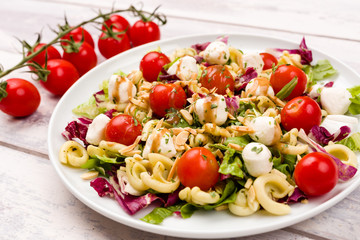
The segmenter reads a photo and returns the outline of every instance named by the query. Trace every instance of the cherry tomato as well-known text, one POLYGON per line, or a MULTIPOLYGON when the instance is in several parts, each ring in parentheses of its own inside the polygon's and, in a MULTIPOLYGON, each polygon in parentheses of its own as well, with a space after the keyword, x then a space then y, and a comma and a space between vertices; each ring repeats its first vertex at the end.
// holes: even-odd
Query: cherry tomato
POLYGON ((231 73, 230 72, 225 66, 219 65, 213 65, 208 67, 204 70, 202 74, 199 82, 201 83, 202 87, 204 87, 210 90, 214 88, 215 87, 217 88, 216 93, 224 95, 226 94, 226 89, 229 88, 233 93, 235 83, 231 73))
POLYGON ((51 72, 47 77, 47 81, 40 81, 41 85, 50 92, 55 95, 62 95, 78 80, 79 76, 78 72, 72 63, 62 59, 53 59, 48 61, 47 65, 47 69, 51 72))
POLYGON ((300 189, 306 194, 310 196, 318 196, 326 193, 330 191, 334 188, 338 181, 338 169, 336 164, 331 157, 324 153, 318 152, 313 152, 304 156, 297 164, 294 171, 294 178, 296 183, 300 189))
POLYGON ((216 184, 219 178, 219 165, 216 160, 215 156, 213 155, 211 151, 203 147, 195 147, 185 152, 177 162, 177 173, 182 184, 183 185, 191 188, 196 186, 200 188, 201 190, 206 191, 208 190, 216 184))
POLYGON ((143 20, 138 20, 130 29, 130 38, 133 45, 133 46, 137 46, 154 41, 159 40, 160 38, 160 30, 157 24, 151 21, 144 22, 143 20))
POLYGON ((31 83, 23 79, 17 78, 12 78, 4 82, 0 82, 0 110, 9 115, 16 117, 22 117, 27 116, 31 114, 36 111, 40 103, 41 98, 39 93, 36 87, 31 83), (2 98, 3 94, 6 90, 7 96, 2 98))
MULTIPOLYGON (((41 67, 45 62, 45 55, 47 58, 47 60, 54 59, 59 59, 61 58, 61 54, 59 52, 55 47, 51 46, 49 46, 43 51, 31 59, 31 60, 27 62, 30 63, 37 62, 41 67), (46 55, 47 53, 47 57, 46 55)), ((28 56, 34 52, 38 51, 42 46, 47 45, 44 43, 39 43, 33 50, 28 52, 27 55, 28 56)), ((31 66, 28 67, 33 71, 35 70, 35 68, 31 66)))
MULTIPOLYGON (((127 34, 129 35, 129 31, 131 26, 130 25, 126 18, 123 17, 119 15, 115 14, 114 14, 110 16, 104 23, 107 27, 112 29, 115 28, 121 30, 127 30, 127 34)), ((102 29, 104 31, 108 30, 107 29, 103 24, 102 29)))
POLYGON ((81 46, 79 47, 78 52, 73 52, 69 53, 65 50, 63 54, 63 59, 64 59, 70 62, 75 66, 78 71, 79 75, 81 76, 91 69, 97 65, 97 58, 96 54, 94 50, 87 42, 83 42, 81 46))
POLYGON ((164 117, 168 111, 172 108, 177 109, 182 109, 186 104, 186 94, 183 88, 177 84, 173 84, 169 83, 170 84, 159 84, 153 87, 150 93, 149 100, 151 109, 156 115, 160 117, 164 117))
POLYGON ((161 71, 162 67, 167 64, 170 63, 170 60, 165 54, 155 51, 146 54, 142 59, 140 63, 140 70, 142 71, 144 79, 149 82, 152 82, 157 80, 158 76, 161 71))
POLYGON ((307 134, 314 125, 320 125, 322 118, 321 110, 319 106, 316 101, 315 101, 309 97, 305 96, 301 96, 293 99, 288 102, 284 107, 281 112, 281 123, 285 130, 289 131, 293 128, 297 128, 299 131, 302 127, 307 134))
POLYGON ((296 77, 298 82, 297 84, 289 96, 285 98, 285 100, 289 100, 295 97, 299 96, 304 93, 307 83, 307 77, 305 73, 300 69, 292 65, 281 65, 277 67, 277 69, 272 74, 270 80, 270 81, 276 95, 286 84, 287 84, 296 77))
POLYGON ((263 70, 271 69, 272 67, 277 65, 278 63, 277 59, 272 54, 266 53, 260 53, 260 57, 261 56, 264 63, 263 70))
POLYGON ((117 29, 113 29, 110 33, 106 31, 101 34, 98 41, 98 47, 100 52, 105 58, 109 58, 114 56, 118 54, 131 48, 130 42, 128 37, 125 33, 121 33, 124 31, 117 29))
POLYGON ((117 116, 112 118, 106 126, 105 129, 105 139, 108 141, 120 143, 125 145, 129 145, 133 144, 136 139, 140 134, 141 136, 142 128, 142 127, 140 123, 131 116, 126 114, 121 114, 117 116))
MULTIPOLYGON (((87 42, 93 49, 95 46, 94 41, 92 37, 88 31, 81 27, 79 27, 71 31, 63 37, 62 36, 61 40, 69 40, 69 42, 71 38, 69 37, 71 36, 75 42, 80 42, 83 38, 85 42, 87 42)), ((66 46, 68 44, 64 42, 61 43, 62 46, 66 46)))

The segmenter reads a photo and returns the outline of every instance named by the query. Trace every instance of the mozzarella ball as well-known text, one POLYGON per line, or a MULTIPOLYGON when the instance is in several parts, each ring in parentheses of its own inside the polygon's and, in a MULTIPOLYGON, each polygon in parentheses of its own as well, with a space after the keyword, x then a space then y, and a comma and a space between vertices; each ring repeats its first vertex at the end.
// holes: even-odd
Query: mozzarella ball
POLYGON ((115 104, 123 103, 127 103, 129 102, 129 98, 131 98, 135 96, 137 91, 136 86, 127 78, 123 76, 117 75, 112 75, 109 80, 108 91, 108 96, 110 101, 115 104))
POLYGON ((210 123, 214 123, 219 126, 223 125, 226 122, 228 114, 227 109, 226 101, 224 96, 216 94, 211 94, 204 98, 198 99, 195 103, 195 109, 194 107, 195 113, 196 113, 201 124, 210 123))
POLYGON ((333 87, 329 88, 323 88, 320 95, 320 100, 323 108, 330 114, 332 114, 341 115, 346 113, 351 103, 351 101, 349 100, 352 96, 350 92, 343 88, 336 87, 333 87))
POLYGON ((230 54, 228 45, 221 41, 215 41, 211 43, 210 43, 204 51, 203 54, 204 60, 210 64, 216 64, 223 65, 227 63, 230 57, 230 54))
POLYGON ((274 91, 272 87, 270 86, 270 82, 268 79, 264 78, 260 77, 262 78, 256 78, 251 80, 246 86, 245 91, 245 95, 249 97, 254 96, 274 96, 274 91), (254 83, 257 87, 255 89, 254 85, 254 83))
POLYGON ((254 140, 254 141, 262 143, 268 146, 272 145, 276 143, 280 140, 281 134, 281 130, 279 125, 273 117, 261 116, 256 118, 255 118, 250 122, 250 126, 254 131, 255 132, 248 135, 254 140))
POLYGON ((270 150, 263 144, 254 142, 250 142, 252 143, 247 144, 243 150, 242 155, 246 168, 249 174, 254 177, 257 177, 264 174, 269 173, 272 169, 273 164, 271 160, 272 155, 271 154, 270 150))
POLYGON ((105 128, 110 119, 109 117, 103 114, 99 114, 99 115, 95 117, 90 125, 89 125, 87 133, 85 138, 87 142, 93 145, 99 145, 100 141, 105 139, 105 128))
POLYGON ((259 74, 261 73, 263 69, 264 63, 261 56, 259 54, 253 53, 251 54, 247 54, 243 55, 243 60, 244 68, 248 68, 250 67, 254 68, 257 73, 259 74))
POLYGON ((350 128, 351 132, 356 132, 358 127, 358 119, 355 117, 343 115, 328 115, 323 121, 320 125, 328 130, 330 134, 334 134, 335 133, 343 126, 347 126, 350 128))
POLYGON ((168 70, 167 72, 170 74, 175 74, 180 79, 184 81, 193 80, 197 79, 198 71, 198 67, 196 63, 196 59, 192 57, 188 56, 185 56, 176 61, 168 70))
POLYGON ((144 158, 147 158, 149 153, 157 153, 165 156, 171 158, 175 156, 176 154, 176 150, 174 144, 173 139, 169 130, 165 128, 154 130, 153 129, 152 135, 151 133, 147 140, 142 154, 144 158))

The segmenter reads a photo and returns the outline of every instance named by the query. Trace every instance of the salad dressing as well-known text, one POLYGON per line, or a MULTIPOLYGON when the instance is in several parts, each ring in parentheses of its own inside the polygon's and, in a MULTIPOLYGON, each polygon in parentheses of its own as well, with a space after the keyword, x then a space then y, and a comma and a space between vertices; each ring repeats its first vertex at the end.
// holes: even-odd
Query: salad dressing
POLYGON ((248 97, 255 96, 263 95, 264 96, 268 95, 268 90, 270 86, 270 84, 269 80, 263 77, 259 77, 252 80, 254 81, 251 87, 247 90, 245 95, 248 97))
MULTIPOLYGON (((111 94, 113 98, 114 103, 127 102, 127 101, 132 95, 134 85, 128 80, 124 77, 120 76, 116 79, 115 84, 113 90, 111 94), (121 101, 120 86, 120 85, 124 83, 127 83, 127 98, 125 101, 121 101)), ((124 99, 124 96, 123 97, 124 99)))
POLYGON ((157 133, 156 133, 151 137, 153 137, 152 142, 151 148, 150 149, 150 153, 157 153, 159 148, 160 148, 161 140, 164 135, 168 132, 168 130, 164 128, 164 129, 160 130, 162 131, 157 131, 157 133))
POLYGON ((204 118, 207 122, 215 124, 217 115, 217 109, 218 97, 214 95, 209 95, 208 98, 207 96, 203 105, 204 109, 204 118))

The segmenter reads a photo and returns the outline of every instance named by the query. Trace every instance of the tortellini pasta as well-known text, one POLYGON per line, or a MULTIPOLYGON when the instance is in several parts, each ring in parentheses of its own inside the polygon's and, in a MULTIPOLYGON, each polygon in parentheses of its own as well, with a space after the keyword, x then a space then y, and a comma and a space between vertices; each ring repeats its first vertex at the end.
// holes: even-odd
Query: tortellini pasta
POLYGON ((86 163, 89 158, 89 156, 86 150, 82 145, 77 142, 73 141, 66 141, 61 147, 59 154, 59 159, 61 163, 65 164, 69 164, 74 167, 79 167, 83 164, 86 163))
POLYGON ((198 187, 194 187, 192 188, 186 187, 179 192, 179 198, 189 203, 194 203, 200 205, 214 204, 215 203, 220 200, 220 195, 216 192, 215 191, 207 192, 203 191, 198 187))
POLYGON ((229 207, 230 212, 236 215, 241 216, 248 216, 254 213, 260 209, 260 205, 256 198, 256 196, 255 191, 253 186, 252 186, 248 189, 244 188, 240 190, 237 194, 236 199, 234 203, 230 203, 228 207, 229 207))

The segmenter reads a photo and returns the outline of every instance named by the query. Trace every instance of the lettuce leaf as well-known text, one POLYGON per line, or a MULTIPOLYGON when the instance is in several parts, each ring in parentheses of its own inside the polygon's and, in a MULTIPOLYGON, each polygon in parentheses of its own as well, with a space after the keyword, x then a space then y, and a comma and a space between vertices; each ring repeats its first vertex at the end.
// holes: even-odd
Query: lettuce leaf
POLYGON ((230 174, 234 176, 236 176, 240 178, 244 178, 244 173, 242 169, 242 168, 244 165, 241 160, 240 157, 235 155, 237 151, 231 148, 228 148, 225 153, 223 160, 219 168, 219 172, 225 175, 230 174))
POLYGON ((346 89, 351 93, 352 97, 352 98, 348 99, 352 102, 351 103, 349 107, 349 112, 353 115, 355 115, 360 114, 360 85, 350 88, 346 89))
POLYGON ((353 151, 357 151, 360 152, 360 132, 358 132, 351 135, 351 136, 338 142, 337 143, 337 144, 341 144, 346 146, 353 151))
POLYGON ((319 60, 313 68, 313 80, 316 81, 322 80, 331 76, 337 73, 337 72, 333 67, 330 62, 326 59, 324 60, 319 60))
POLYGON ((101 113, 102 113, 106 112, 106 108, 99 108, 97 105, 97 104, 96 100, 94 96, 91 96, 88 101, 79 105, 72 110, 73 113, 77 115, 93 119, 98 115, 101 113))
POLYGON ((172 216, 174 212, 179 211, 183 205, 184 204, 177 204, 179 205, 175 205, 168 207, 158 207, 153 209, 152 212, 151 212, 142 218, 139 220, 141 220, 148 223, 155 224, 161 224, 165 218, 172 216))

